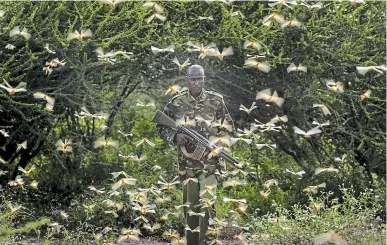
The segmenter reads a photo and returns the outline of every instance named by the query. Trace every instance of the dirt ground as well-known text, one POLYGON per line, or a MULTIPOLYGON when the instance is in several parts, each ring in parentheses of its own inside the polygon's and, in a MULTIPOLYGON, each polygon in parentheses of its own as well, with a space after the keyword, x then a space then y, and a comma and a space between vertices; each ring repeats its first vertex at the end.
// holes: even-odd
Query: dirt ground
MULTIPOLYGON (((116 245, 170 245, 171 243, 164 241, 158 240, 155 238, 140 238, 140 240, 138 241, 123 241, 119 243, 113 243, 116 245)), ((240 245, 242 244, 235 240, 227 240, 223 239, 219 241, 221 241, 223 245, 240 245)), ((17 243, 19 245, 31 245, 42 244, 40 243, 35 243, 34 240, 29 240, 29 241, 17 243)), ((95 242, 92 242, 88 244, 78 244, 81 245, 96 245, 95 242)), ((57 245, 58 244, 65 244, 58 241, 57 245)), ((49 244, 53 244, 55 243, 51 243, 49 244)))
MULTIPOLYGON (((124 241, 119 243, 119 245, 169 245, 170 243, 157 240, 153 238, 149 238, 145 239, 143 238, 138 241, 124 241)), ((222 244, 225 245, 239 245, 242 244, 235 240, 221 240, 222 244)))
MULTIPOLYGON (((233 239, 234 235, 239 234, 241 230, 237 228, 233 227, 225 227, 220 235, 220 238, 221 244, 226 245, 240 245, 243 244, 235 239, 233 239)), ((167 245, 172 244, 164 240, 160 240, 160 238, 156 237, 145 237, 147 238, 142 238, 141 237, 139 241, 123 241, 118 244, 119 245, 167 245)))

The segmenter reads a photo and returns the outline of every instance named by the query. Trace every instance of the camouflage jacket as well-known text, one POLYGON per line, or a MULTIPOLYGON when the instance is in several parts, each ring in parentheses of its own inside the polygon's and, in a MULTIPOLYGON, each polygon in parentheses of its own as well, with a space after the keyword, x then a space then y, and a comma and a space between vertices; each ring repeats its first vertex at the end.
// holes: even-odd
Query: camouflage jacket
MULTIPOLYGON (((223 100, 223 96, 218 93, 211 91, 207 91, 203 89, 197 100, 187 91, 184 92, 173 97, 164 109, 164 113, 176 121, 190 121, 185 126, 192 128, 211 141, 219 139, 221 137, 227 139, 230 132, 234 129, 232 120, 230 116, 223 100), (229 124, 229 126, 222 127, 223 125, 219 126, 221 122, 225 125, 229 124)), ((219 167, 219 158, 215 157, 208 159, 206 156, 202 161, 198 161, 185 157, 178 146, 179 174, 182 181, 186 176, 193 177, 202 172, 214 173, 219 167)), ((176 134, 176 130, 165 126, 157 125, 161 138, 170 144, 175 145, 174 138, 176 134)), ((195 148, 195 146, 189 144, 186 146, 187 152, 192 153, 195 148)))

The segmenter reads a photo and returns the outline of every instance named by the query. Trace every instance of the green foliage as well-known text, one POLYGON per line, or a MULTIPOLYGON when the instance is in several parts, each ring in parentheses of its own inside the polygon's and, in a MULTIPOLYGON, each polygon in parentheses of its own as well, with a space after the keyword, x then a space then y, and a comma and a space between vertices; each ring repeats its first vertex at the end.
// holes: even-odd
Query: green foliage
POLYGON ((285 209, 280 205, 274 205, 275 211, 259 217, 253 216, 251 223, 254 227, 254 234, 258 235, 253 239, 269 244, 287 243, 294 244, 294 243, 313 244, 314 237, 332 230, 339 234, 350 244, 383 244, 387 241, 385 236, 386 230, 379 216, 375 219, 369 217, 374 217, 378 214, 380 206, 374 201, 375 197, 374 191, 370 190, 366 190, 360 194, 357 198, 354 198, 354 189, 340 188, 345 200, 339 204, 337 199, 331 199, 333 193, 324 193, 318 198, 310 198, 310 203, 322 203, 323 205, 321 209, 317 211, 311 207, 296 205, 289 209, 285 209))
POLYGON ((38 234, 41 227, 46 225, 50 222, 49 218, 45 217, 41 217, 37 220, 28 221, 22 220, 26 222, 22 226, 18 221, 19 216, 24 216, 22 210, 26 208, 23 206, 9 202, 2 201, 0 204, 0 242, 3 244, 13 241, 15 237, 21 234, 25 233, 27 234, 33 231, 38 234))

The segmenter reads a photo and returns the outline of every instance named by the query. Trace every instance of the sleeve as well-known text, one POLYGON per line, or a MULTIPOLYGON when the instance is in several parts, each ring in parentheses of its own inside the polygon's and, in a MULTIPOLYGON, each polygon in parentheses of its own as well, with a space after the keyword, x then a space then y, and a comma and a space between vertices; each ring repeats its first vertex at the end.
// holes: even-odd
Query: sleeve
MULTIPOLYGON (((177 130, 170 127, 165 126, 157 124, 156 126, 158 130, 160 137, 165 141, 170 144, 175 144, 174 139, 175 136, 177 132, 177 130)), ((164 107, 163 112, 168 116, 174 120, 176 120, 173 110, 173 102, 172 100, 164 107)))

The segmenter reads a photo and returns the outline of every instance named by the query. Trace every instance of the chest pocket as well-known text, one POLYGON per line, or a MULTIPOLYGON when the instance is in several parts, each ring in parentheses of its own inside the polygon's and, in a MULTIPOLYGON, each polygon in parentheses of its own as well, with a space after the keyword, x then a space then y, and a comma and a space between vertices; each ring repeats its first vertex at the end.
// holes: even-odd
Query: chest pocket
POLYGON ((219 101, 211 100, 206 100, 200 103, 200 115, 204 118, 208 120, 214 120, 216 116, 217 109, 219 108, 219 101))
POLYGON ((174 110, 174 113, 177 118, 190 117, 188 118, 193 119, 195 114, 194 105, 188 104, 184 101, 179 101, 179 103, 176 103, 174 110))
POLYGON ((208 106, 207 103, 198 103, 195 109, 196 114, 195 115, 195 116, 199 116, 206 120, 213 120, 215 119, 216 111, 215 107, 212 106, 214 105, 208 106))
POLYGON ((191 119, 195 118, 196 116, 200 116, 206 120, 214 120, 216 116, 217 110, 220 106, 220 102, 215 100, 205 100, 203 101, 194 102, 183 101, 179 101, 175 106, 175 115, 177 118, 181 118, 184 116, 188 117, 191 119))

